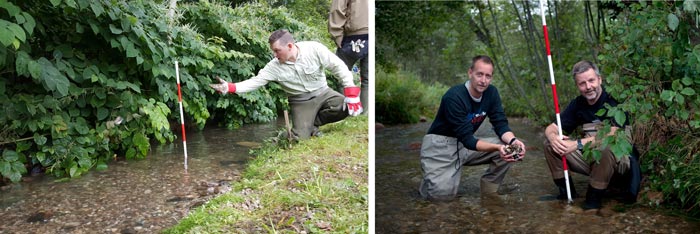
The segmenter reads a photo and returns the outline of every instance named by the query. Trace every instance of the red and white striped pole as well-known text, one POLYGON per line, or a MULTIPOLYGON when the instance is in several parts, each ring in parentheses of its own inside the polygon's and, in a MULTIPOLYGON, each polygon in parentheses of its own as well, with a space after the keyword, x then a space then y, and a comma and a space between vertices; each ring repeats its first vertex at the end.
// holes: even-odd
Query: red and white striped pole
POLYGON ((180 84, 179 73, 179 68, 178 61, 175 61, 175 66, 177 83, 178 93, 179 110, 181 118, 182 137, 184 152, 184 168, 186 173, 188 168, 187 159, 187 153, 186 138, 185 129, 184 118, 182 102, 181 88, 180 84))
MULTIPOLYGON (((556 116, 557 123, 559 136, 560 139, 563 139, 563 136, 561 124, 561 120, 557 93, 553 68, 548 35, 545 16, 545 4, 546 0, 540 0, 540 6, 542 21, 545 42, 551 83, 556 116)), ((565 181, 568 201, 569 203, 573 203, 570 187, 569 181, 568 166, 566 160, 566 155, 561 155, 564 172, 565 181)))

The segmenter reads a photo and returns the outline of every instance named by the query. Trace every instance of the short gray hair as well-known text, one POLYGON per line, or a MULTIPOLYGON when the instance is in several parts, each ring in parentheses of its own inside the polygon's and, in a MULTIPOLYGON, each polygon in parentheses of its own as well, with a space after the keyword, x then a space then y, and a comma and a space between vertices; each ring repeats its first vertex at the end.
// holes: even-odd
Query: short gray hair
POLYGON ((590 69, 594 69, 596 75, 600 76, 600 72, 598 68, 594 63, 587 60, 583 60, 578 62, 573 66, 572 71, 572 77, 575 81, 576 75, 577 75, 587 71, 590 69))

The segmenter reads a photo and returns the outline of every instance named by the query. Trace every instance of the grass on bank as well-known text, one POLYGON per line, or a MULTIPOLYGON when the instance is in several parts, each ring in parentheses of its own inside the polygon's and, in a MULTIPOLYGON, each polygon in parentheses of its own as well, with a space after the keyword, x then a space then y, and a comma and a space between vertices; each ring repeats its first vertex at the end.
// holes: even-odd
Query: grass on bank
POLYGON ((164 231, 164 233, 313 233, 323 232, 332 233, 368 233, 368 119, 366 114, 356 117, 350 117, 343 121, 321 127, 324 136, 295 143, 291 149, 281 149, 272 143, 267 143, 260 149, 252 151, 256 157, 250 162, 240 180, 232 184, 233 190, 213 199, 191 212, 175 226, 164 231))

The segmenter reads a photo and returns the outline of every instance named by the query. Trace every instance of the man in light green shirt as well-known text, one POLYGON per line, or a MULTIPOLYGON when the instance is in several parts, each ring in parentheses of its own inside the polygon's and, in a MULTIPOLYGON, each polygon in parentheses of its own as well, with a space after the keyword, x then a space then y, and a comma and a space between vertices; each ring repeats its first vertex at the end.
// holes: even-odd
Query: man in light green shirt
POLYGON ((287 94, 291 111, 294 135, 302 140, 318 134, 318 126, 342 120, 349 115, 356 116, 363 111, 359 96, 360 88, 354 84, 352 75, 343 61, 334 54, 330 50, 320 43, 312 41, 295 42, 291 33, 285 30, 276 30, 269 38, 270 47, 275 56, 256 76, 241 82, 231 83, 219 78, 220 83, 209 85, 220 93, 243 93, 253 91, 271 82, 277 82, 287 94), (327 69, 340 79, 344 88, 344 96, 329 87, 323 70, 327 69))

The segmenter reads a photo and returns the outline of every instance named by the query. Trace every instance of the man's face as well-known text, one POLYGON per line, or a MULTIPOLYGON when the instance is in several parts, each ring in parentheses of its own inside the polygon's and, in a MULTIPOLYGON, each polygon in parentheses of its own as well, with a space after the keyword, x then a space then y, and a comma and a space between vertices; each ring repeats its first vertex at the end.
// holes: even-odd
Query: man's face
POLYGON ((473 68, 469 68, 468 74, 470 78, 470 84, 471 88, 481 94, 487 89, 490 84, 492 80, 493 70, 493 65, 485 63, 480 60, 474 64, 473 68))
POLYGON ((280 63, 284 63, 290 60, 294 56, 292 53, 292 47, 295 45, 291 43, 285 43, 279 41, 279 40, 269 45, 272 51, 273 51, 274 55, 278 60, 280 63))
POLYGON ((602 89, 601 84, 602 80, 600 76, 596 74, 594 69, 590 69, 585 72, 579 74, 575 76, 575 81, 578 88, 582 96, 586 98, 589 104, 592 104, 596 102, 602 93, 602 89))

